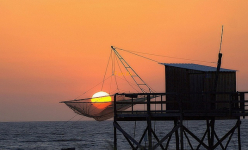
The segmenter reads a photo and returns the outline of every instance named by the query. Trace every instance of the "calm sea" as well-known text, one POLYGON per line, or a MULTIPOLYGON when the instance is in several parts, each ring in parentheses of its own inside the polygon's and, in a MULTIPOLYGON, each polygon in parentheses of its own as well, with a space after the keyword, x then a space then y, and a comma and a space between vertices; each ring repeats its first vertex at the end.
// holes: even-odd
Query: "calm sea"
MULTIPOLYGON (((113 128, 112 121, 105 121, 101 122, 93 121, 77 121, 75 122, 72 121, 68 122, 0 122, 0 150, 59 150, 63 148, 76 148, 76 150, 99 150, 112 149, 114 136, 113 133, 113 128)), ((145 122, 137 122, 135 127, 135 122, 121 122, 120 124, 127 132, 133 136, 138 140, 141 136, 145 128, 145 122)), ((152 125, 155 131, 159 138, 161 138, 172 129, 172 122, 162 122, 156 121, 152 125)), ((204 135, 205 127, 205 121, 198 122, 194 121, 184 121, 184 125, 188 127, 192 132, 200 136, 204 135)), ((216 128, 217 134, 219 138, 231 129, 232 125, 233 127, 236 122, 228 120, 230 121, 216 121, 216 128)), ((241 129, 242 150, 248 150, 248 120, 242 120, 241 129)), ((131 149, 123 136, 118 132, 118 149, 122 150, 125 149, 131 149)), ((233 135, 229 145, 228 149, 233 150, 238 149, 237 136, 237 130, 233 135)), ((171 150, 175 149, 175 141, 173 140, 169 146, 171 150)), ((184 144, 186 149, 190 149, 190 148, 185 139, 184 144)), ((195 148, 196 143, 193 139, 190 139, 195 148)), ((202 146, 200 149, 204 149, 202 146)), ((142 144, 146 144, 145 142, 142 144)), ((217 149, 221 149, 220 147, 217 149)))

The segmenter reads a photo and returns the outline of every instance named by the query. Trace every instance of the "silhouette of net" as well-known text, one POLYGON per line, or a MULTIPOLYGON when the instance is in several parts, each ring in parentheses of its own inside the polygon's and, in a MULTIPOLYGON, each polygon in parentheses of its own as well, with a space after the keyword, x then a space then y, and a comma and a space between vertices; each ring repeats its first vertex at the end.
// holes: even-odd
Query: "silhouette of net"
MULTIPOLYGON (((114 95, 110 95, 112 101, 110 102, 91 102, 91 98, 74 100, 69 101, 65 101, 61 102, 64 103, 76 113, 87 117, 93 118, 98 121, 103 121, 112 118, 114 115, 114 95), (104 105, 104 107, 98 107, 102 105, 104 105)), ((126 97, 123 95, 116 95, 116 101, 121 102, 131 102, 132 100, 132 98, 128 97, 126 97)), ((133 105, 129 104, 120 104, 116 105, 116 110, 121 111, 125 110, 131 107, 133 105)), ((141 97, 133 98, 133 101, 136 102, 142 102, 146 101, 146 97, 143 96, 139 96, 141 97)), ((104 97, 100 97, 98 98, 102 98, 104 97)))

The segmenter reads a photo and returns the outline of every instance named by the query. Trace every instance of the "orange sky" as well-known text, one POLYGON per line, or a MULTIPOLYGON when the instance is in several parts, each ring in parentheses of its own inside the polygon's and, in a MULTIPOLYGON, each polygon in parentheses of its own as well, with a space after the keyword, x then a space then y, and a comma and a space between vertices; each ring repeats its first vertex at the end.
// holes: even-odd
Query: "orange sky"
MULTIPOLYGON (((169 56, 208 61, 217 61, 221 31, 221 26, 224 25, 224 33, 222 49, 223 55, 223 62, 222 67, 237 70, 237 90, 248 90, 248 70, 246 65, 248 54, 248 0, 242 0, 141 0, 42 0, 0 0, 0 71, 0 121, 21 121, 68 120, 75 116, 73 112, 63 104, 59 104, 60 101, 73 99, 80 95, 96 84, 102 81, 109 54, 111 45, 125 49, 169 56)), ((159 92, 164 90, 163 79, 163 67, 155 63, 123 53, 126 59, 145 81, 159 92)), ((164 63, 197 63, 205 65, 216 65, 206 63, 159 57, 151 57, 164 63)))

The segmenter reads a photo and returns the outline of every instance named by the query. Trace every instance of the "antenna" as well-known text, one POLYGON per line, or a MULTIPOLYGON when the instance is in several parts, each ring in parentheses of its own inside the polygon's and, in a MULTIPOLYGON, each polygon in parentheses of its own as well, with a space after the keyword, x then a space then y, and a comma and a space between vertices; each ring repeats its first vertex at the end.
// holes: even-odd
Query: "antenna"
MULTIPOLYGON (((222 44, 223 32, 223 28, 224 28, 222 24, 221 40, 220 43, 220 47, 218 57, 217 71, 217 75, 218 74, 221 66, 221 61, 222 55, 221 50, 222 44)), ((217 84, 217 83, 216 82, 216 84, 217 84)))
POLYGON ((224 28, 222 24, 221 40, 220 43, 220 47, 218 57, 217 71, 216 73, 217 77, 216 75, 216 86, 217 88, 217 84, 218 74, 220 70, 221 64, 222 53, 221 52, 222 43, 223 33, 223 28, 224 28))
POLYGON ((223 30, 224 26, 222 24, 222 28, 221 37, 220 46, 219 53, 221 53, 222 40, 223 36, 223 30))

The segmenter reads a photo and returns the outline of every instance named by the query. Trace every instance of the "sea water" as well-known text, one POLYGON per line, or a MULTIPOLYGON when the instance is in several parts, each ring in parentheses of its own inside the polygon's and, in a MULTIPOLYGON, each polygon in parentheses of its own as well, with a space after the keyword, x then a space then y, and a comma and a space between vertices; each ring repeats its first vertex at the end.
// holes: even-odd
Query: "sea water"
MULTIPOLYGON (((113 125, 113 121, 105 121, 101 122, 93 121, 70 121, 68 122, 0 122, 0 150, 60 150, 63 148, 74 148, 77 150, 98 150, 113 149, 114 132, 113 125)), ((119 122, 120 126, 129 134, 139 141, 146 127, 146 122, 119 122)), ((162 139, 173 127, 173 122, 165 121, 152 122, 152 127, 159 139, 162 139)), ((206 129, 206 122, 202 121, 185 121, 183 122, 186 127, 200 138, 203 136, 206 129)), ((227 120, 223 121, 216 121, 216 132, 219 138, 223 136, 234 126, 236 122, 232 120, 227 120)), ((242 120, 241 129, 241 137, 242 149, 244 150, 248 149, 248 120, 242 120)), ((121 133, 117 132, 117 137, 118 149, 123 150, 131 149, 128 143, 121 133)), ((234 133, 227 149, 234 150, 238 149, 237 134, 237 129, 234 133)), ((173 150, 176 148, 174 134, 168 148, 173 150)), ((184 145, 185 149, 191 149, 186 138, 184 138, 184 145)), ((197 142, 189 136, 191 142, 194 148, 197 147, 197 142)), ((145 137, 142 144, 147 146, 147 137, 145 137)), ((199 149, 206 149, 202 145, 199 149)), ((228 139, 223 142, 224 146, 228 139)), ((216 148, 221 150, 221 147, 216 148)))

